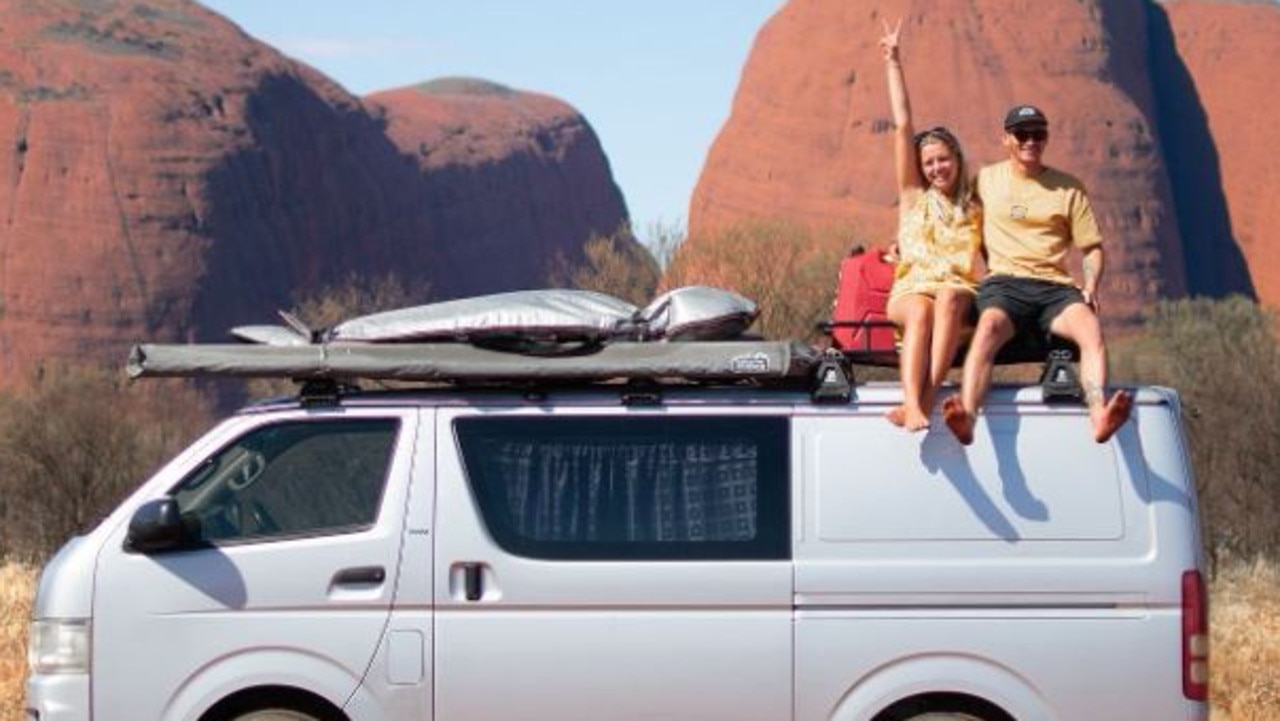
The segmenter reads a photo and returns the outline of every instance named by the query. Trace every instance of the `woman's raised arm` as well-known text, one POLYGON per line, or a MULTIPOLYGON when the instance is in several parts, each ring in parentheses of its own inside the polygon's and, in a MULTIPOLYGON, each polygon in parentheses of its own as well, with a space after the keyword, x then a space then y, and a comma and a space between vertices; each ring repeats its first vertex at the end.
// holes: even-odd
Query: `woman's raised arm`
POLYGON ((913 141, 914 129, 912 124, 910 103, 899 53, 899 41, 902 22, 900 18, 892 28, 887 20, 883 21, 884 34, 879 40, 886 66, 890 101, 894 126, 894 162, 899 192, 922 189, 925 184, 920 174, 917 158, 917 151, 913 141))

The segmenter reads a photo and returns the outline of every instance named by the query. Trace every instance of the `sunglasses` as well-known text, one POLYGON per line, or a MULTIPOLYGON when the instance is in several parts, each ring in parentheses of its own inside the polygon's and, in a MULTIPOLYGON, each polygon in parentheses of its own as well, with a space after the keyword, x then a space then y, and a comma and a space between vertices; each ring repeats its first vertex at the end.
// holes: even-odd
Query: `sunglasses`
POLYGON ((1040 127, 1035 129, 1013 129, 1010 132, 1019 143, 1024 143, 1029 141, 1042 142, 1046 141, 1048 137, 1048 130, 1040 127))
POLYGON ((943 126, 936 126, 920 132, 913 135, 912 142, 915 147, 921 146, 924 141, 930 138, 939 138, 951 145, 956 145, 955 137, 949 129, 943 126))

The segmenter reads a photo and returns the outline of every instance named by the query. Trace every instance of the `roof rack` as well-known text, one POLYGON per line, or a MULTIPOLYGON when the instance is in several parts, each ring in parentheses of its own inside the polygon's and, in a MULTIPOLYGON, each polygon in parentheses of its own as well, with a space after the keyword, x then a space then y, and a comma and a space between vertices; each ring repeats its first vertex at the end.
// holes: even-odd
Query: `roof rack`
POLYGON ((488 349, 465 343, 330 343, 295 346, 224 344, 183 345, 145 344, 134 346, 127 365, 130 378, 195 377, 286 378, 300 380, 397 380, 468 384, 551 382, 607 382, 623 380, 671 380, 711 383, 752 383, 812 387, 822 400, 837 400, 817 392, 826 381, 828 389, 853 386, 846 364, 803 343, 782 341, 740 340, 732 341, 650 342, 618 341, 562 355, 538 356, 488 349))
MULTIPOLYGON (((1079 360, 1080 352, 1075 343, 1055 336, 1047 339, 1024 332, 1002 347, 995 359, 997 365, 1043 363, 1039 382, 1046 403, 1079 403, 1084 401, 1084 392, 1075 365, 1079 360)), ((899 350, 890 336, 876 336, 877 332, 890 332, 896 327, 892 322, 880 320, 829 320, 817 324, 816 329, 830 339, 833 352, 840 353, 849 364, 889 367, 897 367, 899 363, 899 350), (856 330, 849 338, 853 340, 853 345, 842 345, 837 331, 842 328, 856 330)), ((953 360, 953 367, 962 367, 967 349, 967 337, 953 360)))

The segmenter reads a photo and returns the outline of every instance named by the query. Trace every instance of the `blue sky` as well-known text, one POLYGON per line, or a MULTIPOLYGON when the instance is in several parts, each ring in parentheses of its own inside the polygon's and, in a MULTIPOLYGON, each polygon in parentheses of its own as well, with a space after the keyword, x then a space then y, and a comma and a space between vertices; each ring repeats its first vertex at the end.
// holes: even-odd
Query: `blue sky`
POLYGON ((444 0, 294 0, 201 0, 202 4, 228 17, 251 35, 312 66, 359 95, 447 76, 470 76, 556 96, 579 110, 596 130, 628 205, 634 228, 643 239, 657 222, 667 227, 687 224, 688 202, 711 144, 727 117, 743 66, 759 27, 786 2, 782 0, 444 0))

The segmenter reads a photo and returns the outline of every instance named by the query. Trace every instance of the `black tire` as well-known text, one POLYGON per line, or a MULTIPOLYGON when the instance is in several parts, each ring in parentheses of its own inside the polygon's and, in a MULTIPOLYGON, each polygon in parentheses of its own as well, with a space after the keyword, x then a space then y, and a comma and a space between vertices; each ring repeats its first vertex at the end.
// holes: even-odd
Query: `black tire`
POLYGON ((965 713, 957 712, 926 712, 926 713, 915 715, 904 719, 904 721, 985 721, 985 719, 965 713))
POLYGON ((282 708, 270 708, 249 711, 234 717, 231 721, 323 721, 308 713, 282 708))

